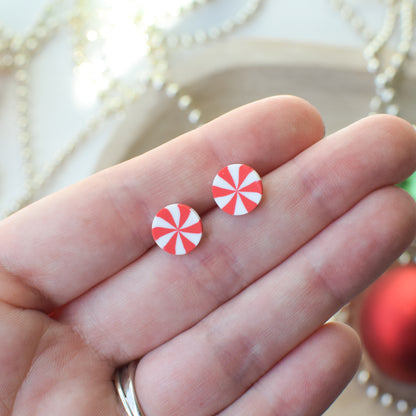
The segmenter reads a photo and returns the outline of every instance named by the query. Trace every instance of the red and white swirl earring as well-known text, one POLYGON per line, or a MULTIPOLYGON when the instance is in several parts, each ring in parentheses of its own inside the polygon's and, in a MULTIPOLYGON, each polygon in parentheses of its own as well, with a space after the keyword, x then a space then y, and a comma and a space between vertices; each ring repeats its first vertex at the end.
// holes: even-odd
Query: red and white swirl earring
MULTIPOLYGON (((177 203, 166 206, 157 213, 152 222, 152 236, 157 245, 169 254, 184 255, 194 250, 201 240, 203 230, 201 218, 194 209, 186 205, 177 203)), ((231 215, 244 215, 254 210, 262 200, 263 189, 260 176, 253 168, 243 164, 233 164, 225 167, 215 176, 212 187, 213 197, 218 206, 225 212, 231 215)))
POLYGON ((186 254, 193 250, 199 244, 202 237, 203 228, 201 220, 197 212, 192 208, 183 204, 172 204, 165 207, 158 212, 154 218, 152 224, 152 235, 157 245, 165 251, 171 254, 180 255, 186 254))
POLYGON ((254 210, 259 204, 262 198, 263 190, 261 179, 258 173, 252 168, 243 164, 232 164, 225 167, 218 172, 213 181, 212 190, 213 198, 220 209, 231 215, 237 216, 244 215, 254 210))

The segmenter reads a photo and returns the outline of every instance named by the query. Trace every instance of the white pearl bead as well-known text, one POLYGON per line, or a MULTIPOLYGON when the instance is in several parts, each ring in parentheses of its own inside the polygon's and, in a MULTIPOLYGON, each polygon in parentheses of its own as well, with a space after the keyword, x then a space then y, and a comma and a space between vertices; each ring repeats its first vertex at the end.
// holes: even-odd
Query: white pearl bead
POLYGON ((221 26, 221 28, 222 32, 227 33, 231 32, 235 27, 236 26, 235 22, 231 19, 227 19, 221 26))
POLYGON ((367 60, 373 59, 375 56, 376 50, 372 44, 370 44, 364 49, 363 54, 364 58, 367 60))
POLYGON ((25 43, 27 49, 31 51, 32 51, 36 50, 39 44, 38 40, 34 37, 31 37, 27 39, 25 43))
POLYGON ((215 26, 215 27, 210 28, 208 32, 208 36, 213 40, 217 40, 221 35, 221 30, 220 28, 215 26))
POLYGON ((381 91, 380 96, 382 100, 384 103, 388 103, 391 102, 394 97, 395 93, 394 89, 390 88, 386 88, 381 91))
POLYGON ((179 90, 179 85, 176 83, 169 83, 166 88, 166 92, 167 96, 172 98, 172 97, 176 96, 179 90))
POLYGON ((391 66, 390 66, 385 69, 384 74, 387 80, 387 82, 392 82, 396 76, 397 74, 397 70, 395 67, 391 66))
POLYGON ((378 70, 380 66, 380 63, 378 59, 374 57, 370 59, 367 64, 367 68, 368 72, 372 73, 376 73, 378 70))
POLYGON ((384 88, 387 82, 387 78, 385 74, 381 73, 382 74, 378 74, 375 79, 375 86, 379 89, 384 88))
POLYGON ((26 70, 22 69, 18 70, 17 70, 15 74, 15 79, 19 82, 26 82, 28 79, 28 72, 26 70))
POLYGON ((394 53, 391 60, 391 65, 397 68, 399 68, 403 63, 404 59, 404 55, 400 53, 394 53))
POLYGON ((182 110, 187 109, 190 105, 192 101, 192 98, 188 95, 182 95, 178 100, 178 107, 182 110))
POLYGON ((363 385, 367 383, 369 381, 370 377, 370 373, 366 370, 361 370, 358 374, 357 379, 359 384, 363 385))
POLYGON ((14 63, 17 67, 21 67, 25 65, 27 63, 28 59, 27 55, 23 53, 20 53, 16 55, 14 59, 14 63))
POLYGON ((13 52, 17 52, 21 50, 23 43, 23 39, 20 37, 15 37, 11 39, 10 44, 10 50, 13 52))
POLYGON ((0 65, 5 68, 8 68, 12 66, 14 61, 13 56, 10 54, 6 54, 1 57, 0 65))
POLYGON ((411 256, 409 252, 405 252, 399 257, 398 261, 400 265, 406 265, 410 264, 411 260, 412 260, 411 256))
POLYGON ((392 395, 388 393, 385 393, 381 396, 380 401, 381 405, 384 407, 388 407, 392 405, 393 401, 393 397, 392 395))
POLYGON ((66 150, 64 151, 68 154, 73 153, 76 148, 77 148, 79 140, 80 141, 82 141, 83 137, 84 136, 78 136, 78 139, 70 142, 66 145, 66 150))
POLYGON ((201 111, 197 109, 195 109, 191 111, 188 116, 188 119, 191 124, 195 124, 198 123, 201 117, 201 111))
POLYGON ((245 11, 247 10, 242 10, 242 11, 238 13, 235 17, 234 22, 238 25, 242 25, 247 21, 250 16, 250 12, 245 11))
POLYGON ((163 76, 159 75, 155 75, 152 79, 152 85, 154 89, 158 91, 162 90, 163 87, 165 83, 165 79, 163 76))
POLYGON ((374 96, 371 100, 369 105, 370 111, 374 112, 378 112, 380 110, 382 103, 382 101, 380 97, 378 96, 374 96))
POLYGON ((163 34, 159 32, 157 32, 151 36, 150 41, 151 46, 155 48, 159 48, 163 43, 165 39, 164 38, 163 34))
POLYGON ((20 135, 20 141, 23 146, 27 146, 30 143, 31 139, 31 138, 28 132, 26 131, 22 131, 20 135))
POLYGON ((387 114, 397 116, 399 113, 399 108, 397 104, 391 104, 393 105, 389 105, 386 109, 386 112, 387 114))
POLYGON ((45 27, 43 26, 38 26, 35 30, 34 34, 37 39, 40 40, 44 39, 47 35, 47 31, 45 27))
POLYGON ((403 400, 398 400, 396 406, 397 411, 401 413, 403 413, 407 412, 408 408, 408 404, 407 401, 403 400))
POLYGON ((345 20, 349 20, 353 15, 353 11, 351 7, 349 5, 345 4, 344 4, 341 10, 341 14, 342 16, 345 20))
POLYGON ((46 22, 46 26, 49 31, 53 31, 55 30, 59 27, 59 23, 58 19, 51 17, 46 22))
POLYGON ((23 149, 21 153, 22 153, 22 157, 25 162, 30 161, 32 157, 32 155, 31 151, 26 148, 24 149, 23 149))
POLYGON ((377 397, 379 393, 379 391, 378 387, 374 385, 369 385, 366 391, 366 393, 368 397, 373 399, 377 397))

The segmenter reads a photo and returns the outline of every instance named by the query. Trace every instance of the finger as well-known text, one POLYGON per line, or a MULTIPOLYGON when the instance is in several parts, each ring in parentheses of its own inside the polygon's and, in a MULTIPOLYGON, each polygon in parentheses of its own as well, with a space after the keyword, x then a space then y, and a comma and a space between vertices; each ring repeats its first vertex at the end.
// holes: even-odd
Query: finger
POLYGON ((388 117, 377 117, 364 120, 318 143, 264 178, 264 200, 254 212, 242 218, 233 218, 216 209, 203 217, 205 237, 199 247, 189 256, 177 258, 166 254, 155 248, 137 262, 67 306, 61 315, 61 319, 75 326, 88 342, 102 354, 119 364, 136 358, 188 328, 280 263, 369 193, 381 186, 399 181, 411 173, 416 163, 416 142, 414 129, 399 119, 388 117))
POLYGON ((231 404, 293 349, 318 328, 349 299, 366 286, 410 243, 416 228, 416 216, 415 205, 408 195, 396 188, 386 188, 370 195, 282 264, 218 309, 192 328, 145 356, 139 364, 136 379, 145 412, 162 416, 171 414, 194 415, 197 408, 200 415, 212 415, 231 404))
POLYGON ((121 415, 112 380, 114 368, 98 358, 71 329, 52 320, 44 314, 31 310, 23 310, 0 302, 0 416, 22 416, 55 415, 63 416, 84 415, 121 415))
POLYGON ((358 366, 361 357, 360 342, 355 332, 349 327, 339 324, 328 324, 321 328, 294 350, 290 353, 255 384, 239 399, 218 415, 221 416, 250 416, 256 414, 263 416, 273 416, 277 414, 296 416, 320 416, 341 392, 353 376, 358 366))
MULTIPOLYGON (((49 308, 66 303, 121 269, 148 250, 154 244, 151 236, 150 225, 154 215, 165 205, 177 202, 189 204, 202 214, 215 204, 211 196, 211 183, 218 170, 230 163, 246 163, 253 166, 262 174, 269 172, 321 138, 323 134, 322 122, 316 110, 302 100, 292 97, 279 97, 260 101, 236 110, 210 123, 142 156, 100 173, 84 181, 39 202, 4 221, 0 226, 0 263, 11 275, 20 277, 24 283, 42 293, 49 302, 49 308)), ((36 304, 25 306, 40 307, 36 304)))

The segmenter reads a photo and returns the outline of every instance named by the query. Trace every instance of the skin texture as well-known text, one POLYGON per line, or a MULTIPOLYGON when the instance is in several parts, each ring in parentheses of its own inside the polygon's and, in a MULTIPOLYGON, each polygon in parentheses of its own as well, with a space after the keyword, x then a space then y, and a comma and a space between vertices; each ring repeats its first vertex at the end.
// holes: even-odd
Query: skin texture
POLYGON ((399 118, 379 116, 364 119, 325 138, 322 120, 313 106, 295 97, 274 97, 239 108, 144 155, 104 171, 36 203, 0 223, 0 416, 75 416, 124 416, 112 382, 115 368, 142 356, 136 375, 136 389, 146 416, 231 416, 320 415, 340 393, 356 369, 360 356, 359 340, 352 330, 340 324, 323 324, 345 303, 369 285, 414 239, 416 227, 415 203, 406 193, 392 185, 406 178, 416 167, 416 139, 413 127, 399 118), (263 178, 264 198, 257 209, 243 217, 231 217, 216 208, 209 188, 217 171, 231 163, 245 163, 256 169, 263 178), (205 232, 199 247, 186 256, 171 256, 154 245, 151 234, 151 219, 163 207, 176 201, 192 206, 201 215, 205 232))

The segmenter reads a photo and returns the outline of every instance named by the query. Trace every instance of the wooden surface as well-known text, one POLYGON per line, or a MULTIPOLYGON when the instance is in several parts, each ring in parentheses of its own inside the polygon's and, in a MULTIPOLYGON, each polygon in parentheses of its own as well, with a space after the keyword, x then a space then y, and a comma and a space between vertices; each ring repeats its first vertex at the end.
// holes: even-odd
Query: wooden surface
MULTIPOLYGON (((171 78, 183 86, 183 92, 192 95, 196 106, 202 110, 202 121, 206 122, 231 109, 260 98, 278 94, 293 94, 307 99, 318 108, 322 115, 329 133, 367 115, 369 99, 374 95, 373 79, 365 70, 365 64, 360 50, 257 40, 232 40, 218 44, 209 44, 206 48, 197 49, 180 56, 171 65, 171 78)), ((138 102, 128 109, 126 120, 116 132, 108 147, 104 149, 97 165, 98 170, 141 153, 190 129, 185 113, 178 109, 175 101, 167 97, 164 93, 149 89, 138 102)), ((416 122, 416 84, 413 80, 416 76, 416 65, 406 65, 406 78, 400 84, 400 102, 404 117, 413 122, 416 122)))
MULTIPOLYGON (((341 128, 365 116, 368 112, 368 103, 374 93, 372 77, 367 74, 361 51, 319 46, 293 44, 256 40, 247 41, 236 40, 220 44, 213 44, 180 57, 172 65, 172 78, 184 87, 183 91, 193 97, 195 105, 202 111, 204 123, 227 111, 254 100, 277 94, 291 94, 303 97, 316 106, 322 114, 328 133, 341 128)), ((162 92, 150 90, 128 112, 126 120, 102 155, 97 166, 98 170, 138 155, 190 129, 185 114, 178 109, 176 103, 162 92)), ((327 412, 324 416, 392 416, 398 414, 394 409, 386 409, 366 397, 363 388, 353 381, 342 395, 327 412)), ((404 116, 411 121, 416 122, 416 98, 415 65, 406 67, 406 78, 401 81, 400 102, 404 116)))

